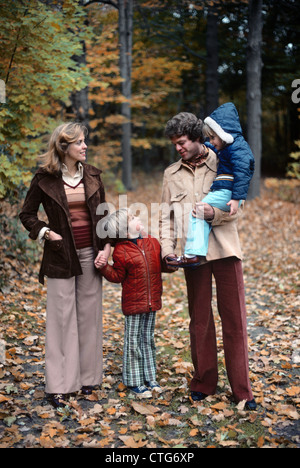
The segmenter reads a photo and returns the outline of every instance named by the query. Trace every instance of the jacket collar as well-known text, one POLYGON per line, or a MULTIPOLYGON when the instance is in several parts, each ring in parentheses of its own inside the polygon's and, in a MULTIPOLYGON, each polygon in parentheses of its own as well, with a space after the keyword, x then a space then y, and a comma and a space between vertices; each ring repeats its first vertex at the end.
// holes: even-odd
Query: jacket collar
MULTIPOLYGON (((214 152, 209 148, 209 154, 204 163, 208 168, 214 172, 217 172, 217 158, 214 152)), ((173 164, 172 167, 171 173, 174 174, 184 167, 188 167, 183 164, 183 160, 181 158, 180 160, 173 164)))
MULTIPOLYGON (((43 175, 40 177, 39 184, 40 188, 49 196, 53 199, 67 212, 68 205, 62 178, 61 173, 54 175, 47 173, 44 169, 39 169, 36 173, 43 175)), ((86 197, 87 201, 100 187, 101 181, 100 183, 98 177, 102 171, 90 165, 86 164, 82 164, 83 168, 83 179, 85 187, 86 197)))

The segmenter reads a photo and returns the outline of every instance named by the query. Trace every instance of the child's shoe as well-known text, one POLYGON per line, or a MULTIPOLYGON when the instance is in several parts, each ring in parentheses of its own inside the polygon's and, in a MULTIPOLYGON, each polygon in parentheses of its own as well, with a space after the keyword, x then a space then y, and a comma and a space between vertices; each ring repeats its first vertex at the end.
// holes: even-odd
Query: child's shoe
POLYGON ((160 385, 159 385, 157 381, 149 381, 151 382, 146 382, 146 386, 150 388, 152 392, 153 391, 158 393, 162 393, 162 389, 160 385))
POLYGON ((186 257, 185 255, 173 258, 172 257, 168 257, 168 265, 173 267, 182 268, 195 267, 200 265, 201 264, 200 257, 198 256, 190 257, 186 257))
POLYGON ((140 385, 142 386, 131 387, 127 387, 139 398, 152 398, 152 394, 150 390, 144 385, 140 385))

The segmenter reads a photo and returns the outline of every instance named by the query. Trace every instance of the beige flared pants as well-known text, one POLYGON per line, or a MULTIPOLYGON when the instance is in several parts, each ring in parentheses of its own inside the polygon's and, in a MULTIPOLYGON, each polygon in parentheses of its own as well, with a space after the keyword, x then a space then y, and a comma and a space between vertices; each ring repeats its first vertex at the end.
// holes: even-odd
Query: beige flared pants
POLYGON ((102 341, 102 279, 95 268, 92 248, 85 248, 77 251, 83 273, 79 276, 66 279, 58 279, 48 278, 47 285, 46 349, 45 354, 46 382, 46 393, 72 393, 78 391, 82 386, 93 385, 100 385, 102 381, 103 362, 102 341))

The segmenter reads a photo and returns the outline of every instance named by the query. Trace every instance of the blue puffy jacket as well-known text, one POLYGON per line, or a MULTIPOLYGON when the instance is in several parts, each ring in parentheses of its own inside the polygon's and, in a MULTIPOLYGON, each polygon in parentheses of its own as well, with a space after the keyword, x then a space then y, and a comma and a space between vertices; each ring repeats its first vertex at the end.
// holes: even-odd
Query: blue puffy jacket
POLYGON ((232 191, 232 199, 239 200, 246 200, 250 182, 254 172, 255 161, 250 147, 242 135, 242 130, 237 110, 233 103, 229 102, 222 105, 213 112, 209 117, 204 120, 215 133, 228 144, 222 150, 218 151, 208 143, 205 144, 213 148, 219 159, 217 176, 211 187, 211 190, 228 189, 232 191))

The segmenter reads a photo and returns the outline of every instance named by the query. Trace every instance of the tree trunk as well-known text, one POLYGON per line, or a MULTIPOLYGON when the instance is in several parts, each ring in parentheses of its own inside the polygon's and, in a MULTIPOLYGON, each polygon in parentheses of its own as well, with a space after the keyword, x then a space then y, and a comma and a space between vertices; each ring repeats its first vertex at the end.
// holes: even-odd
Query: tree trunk
MULTIPOLYGON (((88 95, 88 86, 84 88, 71 94, 72 110, 75 117, 76 121, 80 122, 85 125, 89 132, 90 131, 89 122, 89 107, 90 107, 88 95)), ((83 51, 81 56, 73 57, 76 62, 80 65, 86 65, 86 49, 84 41, 82 44, 83 51)), ((88 144, 89 140, 89 133, 85 142, 88 144)))
POLYGON ((218 71, 218 15, 214 11, 214 7, 209 7, 207 19, 206 44, 206 50, 207 54, 206 61, 206 116, 210 115, 218 106, 219 100, 219 96, 218 71))
POLYGON ((120 73, 123 80, 122 83, 122 93, 125 99, 125 100, 121 105, 121 113, 125 120, 122 126, 122 140, 121 144, 122 154, 122 180, 124 185, 128 190, 132 190, 132 165, 131 142, 131 78, 132 56, 132 41, 133 19, 133 0, 118 0, 119 10, 119 30, 120 52, 120 73))
POLYGON ((261 77, 262 61, 261 56, 262 34, 262 0, 249 0, 249 30, 247 56, 247 139, 255 158, 255 172, 250 185, 248 199, 254 198, 260 195, 261 164, 262 146, 261 113, 261 77))

